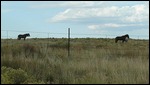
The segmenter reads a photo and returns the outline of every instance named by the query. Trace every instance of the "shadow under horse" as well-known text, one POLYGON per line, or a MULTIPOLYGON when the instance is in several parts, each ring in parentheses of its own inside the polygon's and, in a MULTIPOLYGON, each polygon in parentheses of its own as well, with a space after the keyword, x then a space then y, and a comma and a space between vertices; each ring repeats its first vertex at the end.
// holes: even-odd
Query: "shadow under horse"
POLYGON ((21 40, 21 38, 24 38, 25 41, 26 37, 30 36, 30 34, 28 33, 26 34, 19 34, 18 36, 18 40, 21 40))
POLYGON ((122 42, 127 42, 129 38, 129 35, 128 34, 121 36, 117 36, 115 39, 116 44, 118 41, 119 40, 123 41, 121 42, 124 43, 122 42))

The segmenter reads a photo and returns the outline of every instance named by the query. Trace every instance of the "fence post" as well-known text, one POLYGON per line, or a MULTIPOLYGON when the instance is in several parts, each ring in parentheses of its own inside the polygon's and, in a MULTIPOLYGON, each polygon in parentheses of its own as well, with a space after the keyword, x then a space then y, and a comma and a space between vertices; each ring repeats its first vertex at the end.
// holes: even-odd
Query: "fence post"
POLYGON ((49 31, 48 33, 48 38, 47 49, 48 49, 50 39, 49 41, 50 38, 49 37, 49 31))
POLYGON ((7 47, 8 45, 8 30, 7 32, 7 47))
POLYGON ((70 28, 68 28, 68 57, 70 57, 70 28))
POLYGON ((49 32, 48 35, 48 44, 49 42, 49 38, 50 40, 49 36, 49 32))

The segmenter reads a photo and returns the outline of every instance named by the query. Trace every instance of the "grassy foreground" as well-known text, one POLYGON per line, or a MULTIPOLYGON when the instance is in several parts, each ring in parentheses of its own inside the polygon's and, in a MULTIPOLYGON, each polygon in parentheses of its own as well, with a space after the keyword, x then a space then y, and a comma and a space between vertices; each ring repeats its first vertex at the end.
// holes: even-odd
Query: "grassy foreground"
POLYGON ((29 39, 25 41, 21 40, 21 41, 11 39, 11 40, 1 40, 1 83, 3 84, 7 83, 8 84, 24 84, 22 83, 31 84, 29 83, 36 84, 42 83, 47 84, 148 84, 149 82, 149 40, 135 40, 131 39, 126 43, 120 43, 122 42, 115 43, 113 39, 108 39, 86 38, 81 38, 71 39, 70 50, 70 56, 68 56, 67 45, 67 39, 29 39))

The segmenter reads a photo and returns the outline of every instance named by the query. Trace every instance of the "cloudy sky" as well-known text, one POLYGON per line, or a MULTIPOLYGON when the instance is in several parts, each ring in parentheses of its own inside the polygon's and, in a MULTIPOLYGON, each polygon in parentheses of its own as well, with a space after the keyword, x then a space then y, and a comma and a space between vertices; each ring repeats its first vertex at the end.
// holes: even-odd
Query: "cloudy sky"
POLYGON ((7 36, 10 38, 16 37, 19 33, 25 33, 29 32, 32 36, 31 35, 32 38, 37 37, 67 37, 67 29, 70 28, 71 30, 71 37, 95 37, 97 38, 102 37, 113 38, 120 35, 129 34, 131 38, 134 38, 149 39, 149 1, 1 1, 1 37, 5 37, 7 36))

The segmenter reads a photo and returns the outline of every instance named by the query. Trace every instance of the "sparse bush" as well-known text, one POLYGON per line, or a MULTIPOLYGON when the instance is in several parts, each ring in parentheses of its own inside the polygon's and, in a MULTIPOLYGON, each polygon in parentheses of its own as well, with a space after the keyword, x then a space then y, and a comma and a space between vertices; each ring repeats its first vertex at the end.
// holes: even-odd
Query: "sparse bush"
POLYGON ((41 81, 37 81, 33 76, 30 76, 26 73, 28 72, 26 72, 20 68, 19 69, 15 69, 8 67, 8 68, 4 66, 2 66, 1 69, 2 73, 1 74, 1 83, 4 84, 22 84, 35 83, 33 84, 38 83, 36 84, 41 83, 45 83, 41 81))
POLYGON ((1 73, 2 78, 3 76, 2 83, 7 84, 5 83, 10 84, 20 84, 24 82, 26 79, 27 81, 28 76, 26 72, 19 68, 20 69, 15 69, 11 68, 1 67, 2 75, 1 73))

